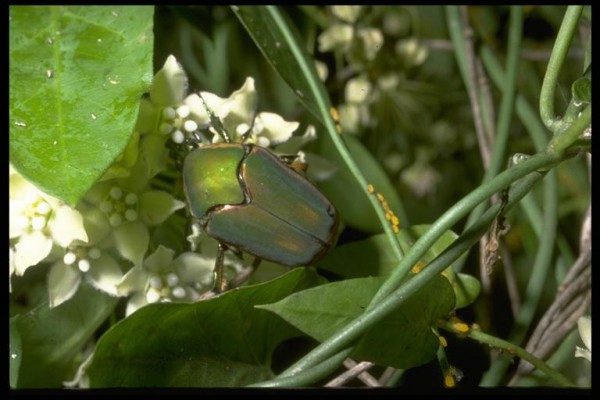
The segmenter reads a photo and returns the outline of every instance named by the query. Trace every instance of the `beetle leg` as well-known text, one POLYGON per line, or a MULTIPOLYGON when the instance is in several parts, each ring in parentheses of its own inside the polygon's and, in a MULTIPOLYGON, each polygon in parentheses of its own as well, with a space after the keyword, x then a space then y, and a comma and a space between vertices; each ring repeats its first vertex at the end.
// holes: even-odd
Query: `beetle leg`
POLYGON ((280 159, 288 165, 297 172, 304 174, 308 168, 308 164, 305 162, 301 161, 299 156, 297 155, 279 155, 280 159))
POLYGON ((212 126, 222 138, 226 143, 231 143, 232 141, 231 137, 223 125, 221 120, 214 113, 208 106, 200 92, 198 94, 203 104, 203 105, 209 116, 210 122, 212 126))
POLYGON ((226 280, 224 276, 224 253, 226 249, 227 251, 227 246, 221 243, 219 243, 217 255, 215 263, 214 272, 214 286, 213 291, 216 293, 220 293, 225 291, 227 286, 226 280))

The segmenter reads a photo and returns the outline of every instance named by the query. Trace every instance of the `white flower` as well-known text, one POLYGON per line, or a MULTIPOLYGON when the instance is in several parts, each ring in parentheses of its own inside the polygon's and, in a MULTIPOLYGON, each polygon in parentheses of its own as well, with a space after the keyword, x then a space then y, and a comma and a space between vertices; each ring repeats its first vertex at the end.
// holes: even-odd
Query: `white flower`
POLYGON ((157 250, 145 259, 142 265, 135 266, 123 276, 118 285, 118 291, 120 295, 132 295, 127 305, 126 314, 129 315, 139 308, 149 303, 170 301, 179 302, 190 302, 198 300, 201 294, 211 289, 213 282, 213 276, 214 258, 207 257, 193 252, 187 252, 174 259, 174 251, 161 245, 157 249, 157 250))
POLYGON ((374 59, 379 51, 383 45, 384 39, 382 32, 376 28, 364 28, 359 30, 357 34, 358 38, 362 41, 362 46, 364 53, 366 59, 370 61, 374 59))
POLYGON ((315 66, 320 80, 325 82, 328 76, 328 69, 327 64, 318 60, 315 60, 315 66))
POLYGON ((348 132, 352 133, 358 131, 360 127, 360 107, 355 104, 341 104, 338 108, 340 119, 340 124, 344 132, 348 132))
POLYGON ((347 83, 345 89, 345 96, 346 102, 351 103, 362 103, 366 101, 370 93, 371 89, 371 84, 367 77, 363 75, 350 79, 347 83))
POLYGON ((66 248, 73 240, 80 240, 84 242, 88 240, 83 224, 83 220, 81 214, 59 200, 47 195, 39 190, 10 166, 9 177, 10 184, 9 191, 9 238, 14 241, 14 270, 17 275, 23 275, 28 268, 37 264, 48 257, 54 244, 66 248))
POLYGON ((354 28, 350 25, 346 24, 333 24, 320 34, 318 38, 319 48, 319 52, 325 52, 337 49, 344 51, 348 49, 351 44, 354 32, 354 28))
MULTIPOLYGON (((94 207, 89 207, 85 214, 89 224, 93 224, 95 231, 100 232, 112 239, 117 250, 121 256, 137 265, 141 263, 149 245, 150 237, 148 227, 157 225, 163 222, 174 212, 185 207, 185 203, 176 199, 169 193, 159 190, 150 190, 146 188, 147 176, 133 174, 126 180, 115 180, 97 183, 86 195, 86 200, 94 207)), ((97 236, 103 236, 99 232, 97 236)))
POLYGON ((421 65, 424 62, 428 55, 428 48, 419 44, 418 40, 414 38, 408 39, 401 39, 396 43, 395 48, 397 54, 403 58, 405 64, 410 67, 413 67, 421 65))
POLYGON ((335 16, 339 19, 345 22, 352 23, 356 22, 362 10, 362 6, 337 5, 339 6, 331 6, 330 9, 335 16))
POLYGON ((591 362, 591 356, 592 346, 591 339, 592 341, 591 332, 591 317, 583 316, 585 317, 580 317, 577 323, 580 336, 586 348, 576 346, 575 357, 581 357, 586 359, 591 362))

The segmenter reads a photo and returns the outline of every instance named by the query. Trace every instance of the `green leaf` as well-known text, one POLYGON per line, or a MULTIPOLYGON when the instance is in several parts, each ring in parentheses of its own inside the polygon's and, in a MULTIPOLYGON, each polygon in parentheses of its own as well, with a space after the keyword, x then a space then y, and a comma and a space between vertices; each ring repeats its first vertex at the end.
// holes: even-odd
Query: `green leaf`
MULTIPOLYGON (((364 240, 353 242, 334 248, 324 259, 319 262, 318 267, 335 273, 345 278, 388 275, 399 263, 390 247, 385 234, 378 234, 364 240)), ((456 275, 450 266, 443 273, 454 289, 456 298, 456 308, 462 308, 472 303, 480 293, 480 284, 477 279, 469 275, 460 273, 456 275)), ((427 223, 401 230, 397 235, 401 246, 404 252, 408 251, 411 245, 415 241, 431 227, 427 223)), ((448 230, 441 236, 427 252, 421 261, 426 264, 434 259, 446 249, 458 236, 452 231, 448 230)))
POLYGON ((11 6, 9 19, 10 39, 10 66, 9 70, 10 102, 10 161, 18 171, 42 190, 74 206, 126 147, 135 124, 140 96, 146 90, 152 78, 153 8, 146 6, 11 6))
POLYGON ((324 102, 328 110, 331 106, 325 89, 319 80, 314 63, 308 61, 309 57, 305 50, 297 48, 296 45, 303 43, 293 25, 283 14, 278 12, 276 16, 266 6, 232 6, 233 10, 267 60, 296 94, 302 104, 323 124, 322 116, 319 110, 318 102, 324 102), (316 98, 315 91, 311 87, 318 82, 317 92, 320 98, 316 98), (283 17, 282 22, 276 17, 283 17))
MULTIPOLYGON (((360 230, 371 233, 377 233, 383 231, 378 218, 364 191, 358 184, 328 137, 320 136, 319 141, 321 154, 335 163, 340 169, 329 179, 319 183, 319 187, 335 206, 346 224, 360 230)), ((397 193, 380 164, 359 140, 353 136, 345 135, 342 137, 352 157, 360 168, 366 180, 374 186, 375 190, 383 195, 392 211, 399 215, 400 202, 397 193)))
POLYGON ((10 320, 11 330, 11 350, 20 336, 21 350, 20 368, 13 370, 17 366, 11 361, 11 374, 19 372, 16 381, 16 387, 20 388, 43 387, 61 387, 63 381, 71 379, 77 367, 74 363, 74 359, 99 326, 113 310, 117 302, 116 298, 110 297, 92 288, 86 284, 82 284, 73 298, 57 307, 50 309, 47 303, 41 305, 26 314, 16 316, 10 320))
POLYGON ((255 304, 275 302, 297 291, 322 283, 322 279, 312 269, 298 268, 277 279, 262 284, 234 289, 212 299, 191 304, 160 303, 144 307, 111 328, 99 341, 91 364, 87 371, 92 387, 138 386, 185 386, 190 387, 221 386, 240 386, 272 378, 273 374, 270 369, 270 358, 275 347, 285 339, 299 335, 298 331, 270 313, 254 308, 255 304))
MULTIPOLYGON (((439 276, 433 279, 417 293, 411 297, 396 310, 382 321, 372 327, 356 344, 351 356, 358 360, 363 360, 404 369, 424 364, 434 358, 439 344, 437 336, 432 332, 431 327, 436 320, 444 317, 453 309, 454 299, 452 289, 447 280, 439 276)), ((326 340, 364 312, 370 301, 382 283, 384 278, 369 277, 339 281, 296 293, 276 303, 259 306, 275 313, 304 332, 320 341, 326 340)))
MULTIPOLYGON (((399 263, 390 247, 385 234, 377 234, 366 239, 339 246, 333 249, 324 259, 319 262, 318 266, 346 278, 361 277, 376 275, 388 275, 399 263)), ((431 227, 427 224, 411 226, 407 229, 402 229, 397 235, 403 251, 407 252, 412 244, 431 227)), ((455 233, 449 230, 439 238, 423 257, 422 261, 428 263, 436 257, 458 237, 455 233)))

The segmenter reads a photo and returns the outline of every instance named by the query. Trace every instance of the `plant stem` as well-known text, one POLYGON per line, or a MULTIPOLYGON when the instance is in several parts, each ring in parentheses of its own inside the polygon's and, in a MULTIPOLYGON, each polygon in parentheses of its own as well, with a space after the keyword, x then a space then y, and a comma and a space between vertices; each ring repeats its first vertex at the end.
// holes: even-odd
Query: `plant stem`
POLYGON ((552 51, 551 55, 543 81, 540 97, 540 115, 545 126, 554 132, 557 128, 559 121, 555 114, 554 103, 554 97, 560 70, 566 58, 571 42, 576 31, 577 25, 584 6, 569 6, 566 11, 552 51))
MULTIPOLYGON (((285 377, 294 375, 321 362, 349 345, 368 329, 398 307, 432 278, 442 271, 478 240, 495 217, 500 208, 500 204, 495 204, 482 216, 480 220, 459 237, 455 242, 434 260, 421 272, 397 289, 390 295, 385 297, 373 307, 367 309, 364 313, 282 373, 279 377, 285 377)), ((539 154, 510 169, 512 174, 518 171, 518 175, 512 175, 515 180, 529 172, 536 171, 540 162, 549 166, 557 162, 556 158, 543 154, 539 154)), ((509 201, 506 207, 510 207, 520 200, 531 188, 534 183, 542 176, 538 173, 532 173, 513 187, 509 195, 509 201)), ((453 220, 448 216, 452 214, 458 219, 457 212, 452 210, 463 210, 462 216, 468 211, 463 202, 459 203, 438 220, 432 229, 428 232, 430 237, 420 243, 427 242, 433 237, 434 242, 439 236, 429 233, 438 230, 443 233, 446 229, 444 225, 453 220)), ((405 262, 412 259, 421 257, 422 245, 415 244, 401 262, 405 262)), ((507 174, 503 173, 486 185, 490 186, 502 180, 507 174)), ((425 251, 430 247, 426 246, 425 251)))
POLYGON ((558 154, 562 153, 567 148, 572 145, 591 124, 591 105, 588 105, 566 130, 553 138, 548 145, 548 152, 552 152, 558 154))
MULTIPOLYGON (((467 337, 488 345, 505 350, 510 354, 514 354, 523 359, 529 362, 556 382, 564 386, 576 386, 567 379, 564 375, 548 366, 545 362, 529 353, 522 348, 504 340, 471 328, 467 334, 467 337)), ((465 334, 456 330, 451 323, 447 321, 444 321, 439 324, 441 328, 460 335, 465 334)))
POLYGON ((348 355, 351 351, 351 349, 345 349, 312 368, 287 377, 278 377, 272 380, 257 383, 247 386, 250 387, 300 387, 310 385, 326 377, 335 371, 348 355))
POLYGON ((359 168, 354 161, 341 137, 337 132, 334 122, 330 113, 331 105, 328 96, 322 83, 319 79, 313 62, 309 64, 309 61, 304 49, 300 47, 283 16, 277 7, 271 6, 265 6, 266 11, 278 27, 284 37, 289 48, 297 62, 299 68, 305 76, 317 106, 319 114, 317 116, 324 125, 329 136, 344 162, 370 202, 377 216, 389 242, 391 248, 397 259, 401 259, 404 255, 400 245, 391 225, 387 220, 385 213, 377 197, 368 192, 368 183, 359 168))
MULTIPOLYGON (((523 341, 532 322, 547 278, 555 242, 556 235, 558 200, 558 184, 555 170, 548 173, 544 181, 543 189, 544 193, 544 228, 541 234, 539 246, 527 287, 523 303, 518 314, 515 319, 515 323, 509 336, 509 341, 519 344, 523 341)), ((511 362, 505 358, 497 358, 484 375, 480 383, 481 386, 495 386, 499 384, 511 362)))

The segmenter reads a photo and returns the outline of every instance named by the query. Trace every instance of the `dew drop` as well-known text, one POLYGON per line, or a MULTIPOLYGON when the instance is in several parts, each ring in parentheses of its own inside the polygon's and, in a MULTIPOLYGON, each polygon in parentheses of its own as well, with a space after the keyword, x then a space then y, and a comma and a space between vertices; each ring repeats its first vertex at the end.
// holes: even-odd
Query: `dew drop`
POLYGON ((12 359, 16 359, 17 358, 17 354, 13 353, 12 352, 11 357, 12 359))
POLYGON ((57 140, 54 140, 53 143, 53 145, 57 145, 58 141, 57 143, 57 140))
POLYGON ((101 43, 102 41, 101 37, 100 39, 99 37, 97 40, 97 43, 101 43))
POLYGON ((92 112, 91 117, 94 121, 95 120, 97 119, 97 116, 93 113, 92 112))

